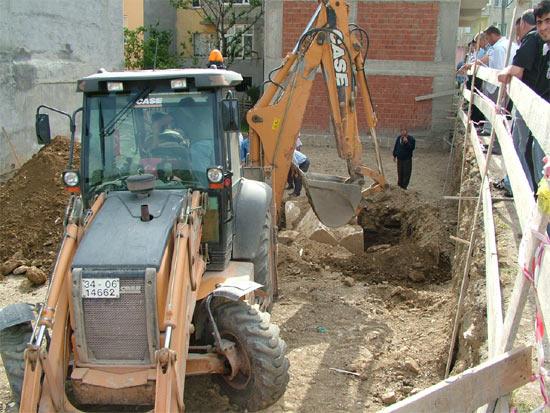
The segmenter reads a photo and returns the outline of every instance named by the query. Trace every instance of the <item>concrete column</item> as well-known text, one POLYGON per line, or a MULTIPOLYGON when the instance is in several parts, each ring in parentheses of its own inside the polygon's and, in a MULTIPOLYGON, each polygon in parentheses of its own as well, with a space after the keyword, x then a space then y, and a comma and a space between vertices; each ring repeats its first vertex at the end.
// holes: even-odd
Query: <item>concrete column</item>
POLYGON ((264 30, 264 79, 267 79, 268 73, 281 64, 283 50, 283 0, 269 0, 264 3, 265 5, 264 17, 265 21, 264 30))
MULTIPOLYGON (((460 5, 459 1, 439 2, 438 29, 434 59, 434 64, 442 68, 449 68, 445 71, 434 75, 432 87, 434 93, 455 89, 455 72, 456 68, 455 53, 457 42, 460 5)), ((452 95, 435 98, 432 101, 432 125, 430 133, 433 136, 440 136, 448 131, 451 121, 446 119, 452 106, 452 95)))
POLYGON ((350 0, 348 1, 349 7, 349 22, 351 23, 355 23, 357 20, 357 1, 359 0, 350 0))

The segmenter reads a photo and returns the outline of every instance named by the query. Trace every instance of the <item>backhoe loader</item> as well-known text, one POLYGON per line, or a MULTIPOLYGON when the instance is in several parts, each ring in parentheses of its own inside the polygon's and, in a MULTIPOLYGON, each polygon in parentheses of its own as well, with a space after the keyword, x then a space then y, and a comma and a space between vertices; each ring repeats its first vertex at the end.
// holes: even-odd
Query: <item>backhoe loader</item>
POLYGON ((279 216, 284 184, 289 169, 295 141, 317 68, 324 70, 339 155, 348 163, 349 178, 308 174, 305 178, 306 190, 316 213, 328 226, 342 225, 354 215, 362 197, 385 186, 377 148, 378 171, 372 170, 361 164, 362 149, 358 134, 356 94, 361 93, 370 131, 377 145, 374 128, 376 121, 367 88, 360 37, 363 29, 348 25, 347 5, 342 1, 322 0, 295 48, 274 75, 257 105, 247 114, 251 141, 250 163, 242 169, 239 160, 239 109, 232 89, 243 80, 240 74, 224 69, 182 69, 124 72, 100 71, 77 81, 77 91, 83 93, 83 106, 71 114, 43 105, 36 110, 37 139, 42 144, 50 143, 49 111, 68 117, 71 133, 69 164, 62 177, 67 190, 73 193, 65 213, 65 231, 50 280, 45 304, 32 308, 25 304, 14 304, 0 311, 0 349, 11 386, 21 412, 71 412, 134 406, 159 413, 184 411, 185 376, 211 374, 232 403, 248 411, 261 410, 276 402, 287 389, 289 364, 278 328, 270 322, 269 314, 277 288, 275 219, 279 216), (72 166, 77 116, 82 123, 79 171, 72 166), (370 177, 375 183, 363 191, 364 177, 370 177))
POLYGON ((184 411, 185 376, 212 374, 233 405, 255 412, 277 401, 287 388, 289 364, 278 328, 270 322, 269 310, 272 304, 276 240, 271 189, 266 183, 242 178, 239 155, 239 114, 233 88, 243 80, 241 75, 231 71, 214 69, 176 69, 170 70, 123 72, 99 72, 77 81, 77 90, 83 93, 83 107, 70 114, 41 105, 35 118, 39 144, 50 143, 49 110, 68 117, 72 134, 69 165, 63 176, 64 185, 73 193, 66 211, 64 235, 50 282, 45 304, 37 309, 37 321, 33 323, 34 311, 26 304, 15 304, 0 311, 0 349, 11 386, 22 412, 75 412, 106 406, 112 411, 118 407, 137 406, 160 413, 184 411), (72 168, 76 123, 75 118, 81 115, 82 133, 79 171, 72 168))

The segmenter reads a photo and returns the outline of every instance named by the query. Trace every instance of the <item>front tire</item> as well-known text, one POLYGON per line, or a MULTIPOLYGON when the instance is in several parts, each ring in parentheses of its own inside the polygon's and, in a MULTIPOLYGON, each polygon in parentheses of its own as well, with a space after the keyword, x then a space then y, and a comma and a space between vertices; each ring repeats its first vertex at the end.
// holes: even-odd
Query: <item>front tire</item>
POLYGON ((251 412, 261 410, 275 403, 284 393, 289 380, 289 362, 285 355, 286 344, 279 336, 279 328, 270 322, 270 314, 258 310, 257 306, 252 306, 242 301, 222 303, 214 309, 214 315, 221 337, 235 343, 242 367, 232 380, 229 376, 214 376, 214 380, 220 385, 221 392, 227 395, 232 403, 251 412))
POLYGON ((12 394, 17 404, 20 403, 24 374, 25 363, 24 358, 24 352, 32 334, 32 326, 30 322, 26 322, 5 329, 0 332, 0 352, 6 373, 12 392, 12 394))

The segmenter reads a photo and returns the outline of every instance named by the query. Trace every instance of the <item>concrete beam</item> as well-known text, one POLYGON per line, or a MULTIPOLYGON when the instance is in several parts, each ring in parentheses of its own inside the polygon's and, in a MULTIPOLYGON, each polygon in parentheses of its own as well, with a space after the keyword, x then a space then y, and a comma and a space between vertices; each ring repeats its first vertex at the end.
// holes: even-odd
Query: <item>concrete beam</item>
POLYGON ((454 62, 449 62, 445 64, 441 63, 425 61, 424 62, 418 61, 383 60, 376 60, 368 59, 366 63, 366 71, 367 75, 386 75, 409 76, 426 76, 430 77, 435 76, 449 76, 449 73, 454 72, 455 68, 454 62))

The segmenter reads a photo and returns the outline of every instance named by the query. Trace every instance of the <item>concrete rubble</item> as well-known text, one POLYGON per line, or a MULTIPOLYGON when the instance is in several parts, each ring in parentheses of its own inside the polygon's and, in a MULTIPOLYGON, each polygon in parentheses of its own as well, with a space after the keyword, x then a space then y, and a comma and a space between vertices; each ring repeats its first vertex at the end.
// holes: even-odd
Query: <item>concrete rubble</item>
MULTIPOLYGON (((316 216, 313 210, 309 210, 297 225, 296 231, 308 239, 333 246, 339 245, 345 248, 349 251, 355 254, 363 254, 363 232, 361 227, 357 225, 348 225, 338 228, 329 228, 321 223, 316 216)), ((288 225, 288 217, 287 222, 288 225)))

